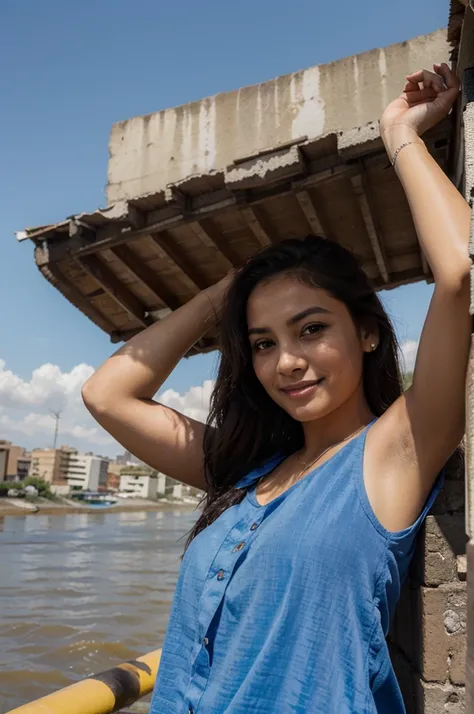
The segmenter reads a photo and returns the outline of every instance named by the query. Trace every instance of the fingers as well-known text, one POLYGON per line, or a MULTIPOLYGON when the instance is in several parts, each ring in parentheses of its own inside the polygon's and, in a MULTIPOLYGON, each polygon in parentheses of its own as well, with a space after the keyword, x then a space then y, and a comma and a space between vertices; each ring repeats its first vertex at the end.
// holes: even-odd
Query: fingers
POLYGON ((407 84, 405 88, 405 92, 411 91, 415 91, 413 85, 417 85, 419 89, 421 84, 425 88, 432 88, 437 94, 450 89, 458 89, 460 85, 459 80, 446 63, 433 65, 434 72, 424 69, 413 73, 407 76, 407 84))
POLYGON ((442 63, 441 65, 434 64, 433 67, 436 73, 443 78, 445 86, 449 89, 458 89, 460 86, 460 82, 457 76, 454 74, 446 63, 442 63))
POLYGON ((445 87, 443 79, 438 73, 425 70, 419 70, 419 71, 407 76, 408 83, 416 83, 419 85, 423 85, 424 88, 431 88, 438 93, 444 90, 445 87))
POLYGON ((411 106, 415 104, 436 100, 438 94, 432 87, 420 89, 416 84, 416 89, 408 91, 406 89, 402 96, 405 100, 411 106))

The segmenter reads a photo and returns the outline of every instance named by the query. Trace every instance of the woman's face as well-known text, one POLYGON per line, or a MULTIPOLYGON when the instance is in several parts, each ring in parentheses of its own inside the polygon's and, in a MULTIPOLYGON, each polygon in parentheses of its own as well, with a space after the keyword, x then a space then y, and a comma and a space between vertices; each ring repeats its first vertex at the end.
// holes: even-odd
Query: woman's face
POLYGON ((361 335, 345 305, 328 294, 325 290, 308 286, 291 276, 279 276, 259 284, 251 294, 247 306, 247 322, 255 372, 258 379, 271 398, 297 421, 304 422, 321 418, 339 408, 353 397, 362 387, 363 354, 375 343, 374 335, 361 335))

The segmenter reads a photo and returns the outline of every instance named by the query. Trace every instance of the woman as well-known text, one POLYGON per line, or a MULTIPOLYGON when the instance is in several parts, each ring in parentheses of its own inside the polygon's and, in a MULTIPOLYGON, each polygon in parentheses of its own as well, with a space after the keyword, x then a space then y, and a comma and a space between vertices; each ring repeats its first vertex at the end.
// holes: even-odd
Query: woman
POLYGON ((386 647, 385 636, 413 550, 414 537, 440 486, 439 472, 462 438, 464 427, 464 386, 470 337, 468 233, 469 207, 427 152, 420 135, 447 115, 458 94, 458 82, 446 65, 434 66, 434 72, 420 71, 408 77, 404 93, 387 108, 380 123, 384 143, 408 197, 419 239, 435 279, 434 293, 421 338, 412 387, 402 394, 395 336, 388 317, 355 259, 342 247, 321 238, 286 241, 253 257, 235 277, 228 277, 136 337, 109 359, 83 387, 84 402, 101 425, 129 450, 160 471, 207 492, 203 513, 192 532, 178 581, 151 712, 223 714, 307 712, 326 714, 364 713, 402 714, 404 707, 386 647), (182 356, 216 321, 221 312, 221 360, 207 427, 151 400, 182 356))

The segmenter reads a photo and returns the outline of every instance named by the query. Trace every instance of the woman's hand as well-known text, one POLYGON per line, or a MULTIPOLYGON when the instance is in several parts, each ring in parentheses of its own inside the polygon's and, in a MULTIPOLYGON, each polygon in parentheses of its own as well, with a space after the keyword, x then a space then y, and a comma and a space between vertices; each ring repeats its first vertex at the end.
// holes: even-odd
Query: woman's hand
POLYGON ((381 135, 390 158, 401 144, 406 141, 419 141, 422 134, 446 117, 456 100, 459 92, 460 81, 451 71, 447 64, 433 65, 434 71, 422 70, 407 76, 407 82, 403 93, 388 106, 380 120, 381 135))

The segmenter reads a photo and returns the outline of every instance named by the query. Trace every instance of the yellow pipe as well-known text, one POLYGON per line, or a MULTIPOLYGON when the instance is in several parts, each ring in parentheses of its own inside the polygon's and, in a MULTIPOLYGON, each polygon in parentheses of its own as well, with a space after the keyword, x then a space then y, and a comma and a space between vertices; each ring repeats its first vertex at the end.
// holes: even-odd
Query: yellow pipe
POLYGON ((161 654, 161 650, 155 650, 135 660, 121 664, 111 669, 83 680, 37 700, 10 711, 5 714, 111 714, 131 704, 152 691, 156 678, 161 654))

